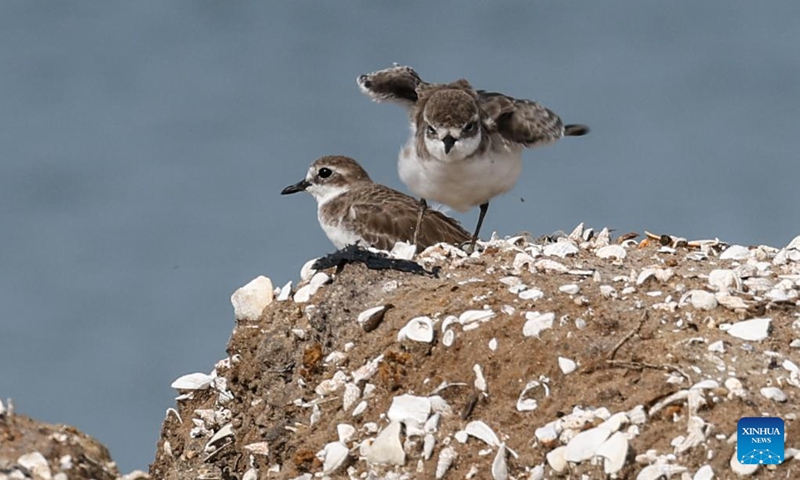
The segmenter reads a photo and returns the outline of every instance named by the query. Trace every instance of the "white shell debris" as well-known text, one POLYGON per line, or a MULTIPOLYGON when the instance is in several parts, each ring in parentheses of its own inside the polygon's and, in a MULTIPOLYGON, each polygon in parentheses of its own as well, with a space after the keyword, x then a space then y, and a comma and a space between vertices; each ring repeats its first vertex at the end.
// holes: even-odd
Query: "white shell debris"
POLYGON ((720 256, 720 260, 742 260, 747 259, 750 255, 750 250, 746 247, 739 245, 732 245, 722 252, 720 256))
POLYGON ((759 467, 759 464, 742 464, 738 461, 736 452, 735 451, 731 458, 730 463, 731 470, 735 473, 740 476, 747 476, 751 475, 757 471, 759 467))
POLYGON ((501 443, 495 432, 485 423, 479 420, 468 422, 464 430, 468 435, 480 439, 491 447, 496 447, 501 443))
POLYGON ((405 452, 402 446, 400 438, 401 425, 399 421, 392 421, 378 436, 367 449, 366 457, 368 462, 374 464, 383 464, 404 465, 405 461, 405 452))
POLYGON ((352 408, 361 397, 361 391, 357 385, 351 382, 345 384, 344 388, 343 399, 343 411, 348 412, 352 408))
MULTIPOLYGON (((20 456, 17 460, 17 463, 21 466, 30 471, 34 478, 38 480, 46 480, 52 478, 52 473, 45 457, 41 453, 37 451, 20 456)), ((26 477, 18 477, 22 479, 26 477)))
POLYGON ((213 452, 219 445, 224 443, 228 437, 234 436, 232 423, 228 423, 217 431, 209 440, 204 447, 204 451, 207 453, 213 452))
POLYGON ((431 318, 424 316, 413 318, 397 333, 397 341, 400 342, 406 339, 418 342, 427 343, 432 342, 434 335, 434 329, 431 318))
POLYGON ((624 433, 618 431, 605 441, 595 452, 598 456, 604 457, 604 471, 607 475, 617 473, 624 466, 629 446, 627 437, 624 433))
POLYGON ((714 477, 714 473, 712 467, 707 464, 699 468, 691 480, 712 480, 714 477))
POLYGON ((441 479, 443 478, 457 456, 456 451, 450 446, 443 448, 440 452, 436 467, 435 476, 436 479, 441 479))
POLYGON ((577 367, 576 362, 568 358, 562 357, 558 357, 558 364, 561 371, 566 375, 573 372, 577 367))
POLYGON ((408 394, 393 397, 392 403, 387 413, 389 420, 395 422, 400 422, 421 428, 425 423, 431 411, 431 403, 428 397, 421 397, 408 394))
POLYGON ((475 388, 485 393, 487 389, 487 383, 485 378, 483 374, 481 366, 478 364, 476 364, 472 367, 476 377, 474 383, 475 388))
POLYGON ((565 457, 567 446, 562 446, 552 450, 546 454, 546 458, 547 462, 553 470, 559 473, 563 472, 567 466, 567 461, 565 457))
POLYGON ((276 298, 277 301, 285 301, 289 299, 291 293, 292 281, 288 281, 280 290, 277 297, 276 298))
POLYGON ((538 337, 540 332, 547 329, 552 328, 555 319, 555 315, 553 312, 542 314, 537 311, 534 312, 527 312, 525 316, 526 318, 526 322, 523 327, 523 335, 527 337, 535 336, 538 337))
POLYGON ((611 433, 610 429, 601 427, 596 427, 581 432, 574 436, 566 446, 565 459, 571 462, 579 462, 590 459, 602 444, 606 441, 611 433))
POLYGON ((312 277, 308 284, 298 289, 293 298, 294 302, 299 303, 307 303, 313 295, 317 292, 319 288, 330 280, 330 278, 325 272, 317 272, 312 277))
POLYGON ((613 259, 621 260, 626 257, 626 252, 625 248, 619 245, 608 245, 598 249, 595 253, 597 257, 604 259, 615 258, 613 259))
POLYGON ((770 318, 758 318, 754 319, 738 322, 728 328, 727 333, 742 340, 755 341, 765 340, 769 335, 769 331, 771 320, 770 318))
POLYGON ((713 289, 720 292, 728 292, 731 290, 741 290, 741 279, 735 271, 728 269, 717 269, 712 271, 709 273, 708 280, 709 286, 713 289))
POLYGON ((549 395, 549 390, 546 383, 541 382, 534 380, 528 382, 522 391, 517 401, 516 407, 518 411, 528 411, 535 410, 538 405, 537 400, 532 398, 525 398, 526 394, 531 390, 542 385, 545 393, 545 397, 549 395))
POLYGON ((674 271, 670 268, 663 269, 661 268, 646 268, 639 274, 636 281, 636 285, 641 285, 651 278, 653 278, 661 282, 666 282, 674 276, 674 271))
POLYGON ((257 320, 261 315, 264 309, 273 301, 274 295, 273 285, 270 279, 264 276, 259 276, 234 292, 231 296, 230 300, 233 306, 236 320, 257 320))
POLYGON ((690 298, 690 302, 694 308, 701 310, 712 310, 718 306, 718 302, 714 294, 703 290, 692 290, 684 295, 690 298))
POLYGON ((267 442, 255 442, 257 443, 252 443, 244 446, 243 448, 252 454, 256 455, 269 456, 269 446, 267 442))
POLYGON ((458 318, 458 322, 463 325, 466 325, 474 322, 481 321, 486 321, 495 316, 495 313, 491 310, 467 310, 461 314, 458 318))
POLYGON ((356 428, 349 424, 337 424, 337 434, 340 442, 346 445, 346 444, 352 440, 356 432, 356 428))
POLYGON ((416 245, 404 242, 397 242, 390 251, 390 255, 395 258, 403 260, 410 260, 414 257, 417 248, 416 245))
POLYGON ((522 291, 518 294, 519 298, 523 300, 538 300, 544 298, 544 294, 541 290, 534 288, 530 288, 532 289, 527 289, 522 291))
POLYGON ((215 375, 209 375, 202 373, 193 373, 191 374, 183 375, 171 383, 171 388, 179 390, 200 390, 208 388, 214 382, 215 375))
POLYGON ((580 292, 580 288, 578 285, 574 284, 567 284, 559 287, 559 291, 570 295, 574 295, 580 292))
POLYGON ((344 463, 349 455, 349 451, 346 445, 340 441, 332 442, 325 445, 324 450, 323 474, 328 474, 332 473, 339 469, 344 463))
POLYGON ((452 329, 448 329, 444 334, 442 340, 442 342, 444 346, 449 347, 453 345, 455 338, 455 333, 452 329))
POLYGON ((491 351, 496 351, 498 346, 498 342, 496 338, 493 338, 489 340, 488 346, 491 351))
POLYGON ((554 256, 564 258, 570 255, 576 255, 580 250, 572 243, 568 241, 560 241, 555 243, 550 244, 544 247, 543 252, 544 256, 554 256))
POLYGON ((373 307, 359 313, 357 317, 357 321, 367 333, 374 330, 380 323, 382 321, 387 309, 387 305, 382 305, 380 306, 373 307))
POLYGON ((765 387, 760 389, 761 395, 769 399, 780 403, 785 402, 789 399, 787 396, 780 388, 776 387, 765 387))
POLYGON ((501 444, 498 450, 491 467, 492 478, 495 480, 508 480, 508 469, 506 459, 506 449, 505 444, 501 444))

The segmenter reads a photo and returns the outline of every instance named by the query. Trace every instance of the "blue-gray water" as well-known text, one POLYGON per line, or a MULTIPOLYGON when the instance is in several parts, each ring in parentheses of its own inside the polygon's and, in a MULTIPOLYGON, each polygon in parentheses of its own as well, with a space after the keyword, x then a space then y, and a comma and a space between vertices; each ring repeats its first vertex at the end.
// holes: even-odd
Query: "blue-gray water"
MULTIPOLYGON (((106 442, 123 471, 146 467, 152 459, 165 410, 174 404, 170 381, 184 373, 209 370, 223 356, 233 323, 229 293, 261 273, 280 283, 297 278, 303 261, 333 249, 316 223, 314 201, 308 196, 280 197, 281 188, 302 178, 310 161, 323 154, 344 153, 359 159, 376 180, 403 189, 395 172, 396 153, 407 134, 406 116, 398 106, 373 104, 356 89, 355 76, 397 62, 410 64, 431 82, 466 77, 476 86, 542 101, 568 121, 591 125, 591 135, 526 153, 526 168, 515 190, 493 202, 483 231, 548 233, 584 222, 593 227, 611 226, 621 232, 650 230, 693 238, 717 236, 734 243, 784 245, 799 232, 800 3, 795 0, 763 2, 400 2, 179 2, 149 1, 39 2, 25 0, 0 3, 0 397, 13 397, 19 410, 42 420, 72 424, 106 442)), ((471 229, 478 212, 458 216, 471 229)))

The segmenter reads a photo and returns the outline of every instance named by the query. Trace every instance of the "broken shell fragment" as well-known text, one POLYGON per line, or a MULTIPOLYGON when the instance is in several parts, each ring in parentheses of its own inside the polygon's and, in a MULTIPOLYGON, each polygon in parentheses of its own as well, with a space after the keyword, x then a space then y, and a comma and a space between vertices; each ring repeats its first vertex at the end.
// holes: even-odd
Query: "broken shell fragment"
POLYGON ((324 454, 323 473, 328 474, 332 473, 339 469, 346 461, 349 455, 349 451, 346 445, 340 441, 332 442, 325 445, 324 450, 324 454))
POLYGON ((408 394, 393 397, 392 403, 387 413, 387 417, 393 422, 412 423, 419 427, 425 424, 431 411, 431 403, 428 397, 423 397, 408 394))
POLYGON ((555 315, 553 312, 542 314, 537 311, 535 312, 527 312, 525 316, 526 318, 526 322, 523 327, 523 336, 528 337, 534 336, 538 337, 540 332, 547 329, 552 328, 555 319, 555 315))
POLYGON ((738 322, 728 328, 727 333, 742 340, 755 341, 759 341, 768 338, 771 320, 770 318, 758 318, 754 319, 738 322))
POLYGON ((440 451, 439 457, 437 463, 435 474, 435 478, 438 480, 443 478, 448 470, 451 466, 457 456, 456 452, 453 448, 448 446, 444 448, 440 451))
POLYGON ((605 259, 613 258, 617 260, 623 260, 626 256, 626 252, 625 248, 620 245, 608 245, 600 248, 595 252, 596 256, 600 258, 605 259))
POLYGON ((177 379, 171 384, 171 388, 179 390, 200 390, 208 388, 213 383, 215 376, 201 373, 193 373, 191 374, 183 375, 177 379))
POLYGON ((358 324, 363 328, 365 332, 369 332, 378 327, 382 321, 387 310, 393 306, 391 305, 382 305, 380 306, 373 307, 359 313, 357 320, 358 324))
POLYGON ((492 310, 467 310, 461 314, 458 318, 459 323, 464 325, 479 321, 486 321, 496 315, 492 310))
POLYGON ((378 436, 367 449, 366 457, 368 462, 374 464, 383 464, 404 465, 405 461, 405 452, 402 446, 400 438, 401 425, 399 421, 392 421, 378 436))
POLYGON ((434 330, 431 318, 423 316, 424 317, 417 317, 412 319, 398 332, 397 341, 400 342, 406 339, 419 342, 426 343, 432 342, 434 334, 434 330))
POLYGON ((491 447, 496 447, 501 443, 497 435, 487 424, 479 420, 468 422, 464 430, 468 435, 480 439, 491 447))

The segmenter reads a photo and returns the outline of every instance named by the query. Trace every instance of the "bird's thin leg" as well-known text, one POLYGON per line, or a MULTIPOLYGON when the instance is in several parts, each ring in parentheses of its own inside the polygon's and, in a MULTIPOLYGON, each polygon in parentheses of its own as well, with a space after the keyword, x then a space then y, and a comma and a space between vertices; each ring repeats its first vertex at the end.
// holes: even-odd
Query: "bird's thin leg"
POLYGON ((417 245, 418 236, 421 228, 423 217, 427 209, 427 203, 425 199, 421 198, 419 202, 419 211, 417 219, 413 236, 413 244, 417 245))
POLYGON ((488 209, 489 202, 480 205, 480 210, 478 222, 474 233, 472 239, 471 244, 471 248, 474 250, 475 245, 479 235, 481 227, 488 209))

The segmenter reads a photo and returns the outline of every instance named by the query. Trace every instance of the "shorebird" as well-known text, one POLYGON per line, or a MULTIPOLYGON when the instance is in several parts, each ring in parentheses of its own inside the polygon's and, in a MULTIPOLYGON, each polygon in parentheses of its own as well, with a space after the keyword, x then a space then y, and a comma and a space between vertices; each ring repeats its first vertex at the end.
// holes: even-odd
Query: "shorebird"
POLYGON ((535 101, 513 98, 503 94, 474 89, 467 80, 462 79, 448 84, 431 84, 423 81, 410 66, 396 66, 360 76, 356 80, 362 92, 376 101, 394 101, 409 109, 412 134, 398 156, 398 171, 401 179, 415 195, 420 197, 418 220, 422 220, 427 208, 427 200, 432 200, 462 212, 480 206, 480 213, 472 239, 473 248, 477 239, 491 199, 510 190, 516 182, 522 170, 522 152, 524 148, 550 144, 565 136, 583 136, 590 130, 587 126, 578 124, 564 125, 558 115, 535 101))
POLYGON ((282 196, 306 190, 316 199, 318 206, 318 218, 320 225, 333 244, 340 249, 350 245, 370 246, 382 250, 390 250, 399 241, 415 243, 420 250, 440 242, 462 244, 470 241, 471 235, 461 227, 457 221, 437 211, 430 211, 418 225, 419 202, 412 197, 372 181, 367 173, 354 159, 343 156, 325 156, 312 163, 304 179, 283 189, 282 196))

